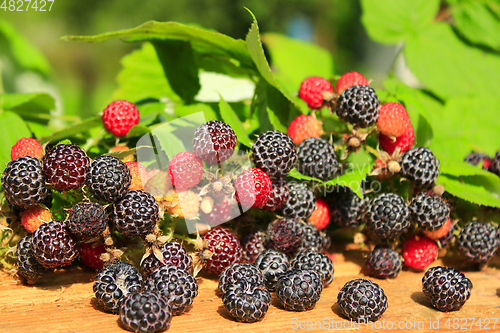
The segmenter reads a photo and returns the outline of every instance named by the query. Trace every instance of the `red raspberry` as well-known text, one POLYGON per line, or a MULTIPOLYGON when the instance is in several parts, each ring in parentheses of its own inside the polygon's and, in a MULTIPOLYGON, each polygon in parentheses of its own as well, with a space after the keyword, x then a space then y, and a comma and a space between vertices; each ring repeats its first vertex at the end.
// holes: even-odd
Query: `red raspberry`
POLYGON ((406 152, 409 148, 410 149, 414 142, 415 135, 413 127, 410 127, 406 133, 399 137, 397 137, 395 141, 390 137, 380 133, 378 138, 381 148, 388 153, 391 154, 395 152, 397 148, 400 148, 400 153, 406 152))
POLYGON ((44 153, 42 147, 39 142, 35 139, 31 138, 23 138, 18 140, 15 145, 11 149, 11 159, 13 160, 19 157, 28 156, 34 157, 38 159, 42 158, 44 153))
POLYGON ((333 94, 333 88, 330 82, 324 78, 320 77, 313 76, 305 79, 301 84, 298 96, 308 104, 309 108, 314 109, 322 109, 324 100, 329 97, 328 96, 333 94))
POLYGON ((140 119, 139 112, 133 103, 125 100, 118 100, 110 103, 104 110, 102 115, 102 119, 104 126, 106 130, 119 137, 126 136, 129 131, 133 126, 138 124, 140 119))
POLYGON ((52 221, 52 215, 50 211, 37 205, 30 208, 26 210, 22 213, 21 222, 27 232, 32 233, 41 225, 48 222, 52 221))
POLYGON ((402 246, 403 250, 403 256, 405 265, 411 268, 420 270, 424 269, 430 265, 436 258, 438 254, 438 248, 436 243, 431 239, 423 235, 419 234, 413 234, 406 239, 402 246))
POLYGON ((190 188, 196 185, 201 181, 203 174, 203 162, 194 153, 188 152, 181 152, 174 156, 171 161, 169 165, 169 173, 172 184, 176 187, 177 190, 185 190, 190 188))
POLYGON ((103 268, 106 263, 100 259, 101 254, 107 253, 106 252, 105 246, 102 244, 84 243, 80 243, 80 256, 83 263, 88 267, 94 270, 99 270, 103 268))
POLYGON ((352 86, 359 85, 363 85, 368 86, 369 84, 365 77, 361 74, 355 71, 347 73, 341 76, 336 85, 335 90, 339 95, 346 89, 352 86))
POLYGON ((241 205, 245 207, 262 208, 268 200, 271 189, 271 181, 268 175, 258 168, 252 168, 240 174, 234 182, 236 198, 241 205))
POLYGON ((306 115, 300 115, 291 122, 288 128, 287 133, 292 139, 295 145, 299 145, 302 141, 308 138, 315 137, 319 137, 322 131, 322 129, 320 121, 314 117, 306 115))
POLYGON ((234 201, 223 200, 223 202, 214 204, 211 211, 207 213, 200 211, 200 220, 207 223, 211 226, 216 226, 221 224, 230 220, 234 215, 231 214, 232 209, 237 206, 234 201))
POLYGON ((225 268, 235 263, 240 263, 242 259, 243 251, 238 237, 227 229, 221 227, 217 227, 212 229, 203 235, 203 239, 206 243, 207 247, 203 250, 211 251, 211 255, 203 251, 199 254, 206 270, 210 273, 220 274, 225 268))
POLYGON ((452 221, 450 217, 440 228, 431 231, 423 230, 423 233, 428 237, 433 240, 437 240, 447 235, 452 225, 452 221))
POLYGON ((311 215, 307 221, 315 226, 319 230, 326 228, 330 222, 330 212, 329 207, 325 199, 318 197, 316 200, 316 206, 311 215))
POLYGON ((411 126, 411 122, 408 114, 404 106, 398 103, 387 103, 382 105, 379 111, 379 117, 377 121, 377 126, 380 132, 385 135, 388 136, 400 137, 408 131, 411 126))

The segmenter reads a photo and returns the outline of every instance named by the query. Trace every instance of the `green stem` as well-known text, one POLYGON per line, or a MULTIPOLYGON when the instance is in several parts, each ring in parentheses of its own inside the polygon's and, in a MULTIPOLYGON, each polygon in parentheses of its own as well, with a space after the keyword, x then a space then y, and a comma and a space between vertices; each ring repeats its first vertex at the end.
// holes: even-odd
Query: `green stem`
POLYGON ((173 233, 173 237, 176 238, 183 240, 190 244, 195 245, 196 245, 196 239, 193 239, 182 235, 174 234, 173 233))

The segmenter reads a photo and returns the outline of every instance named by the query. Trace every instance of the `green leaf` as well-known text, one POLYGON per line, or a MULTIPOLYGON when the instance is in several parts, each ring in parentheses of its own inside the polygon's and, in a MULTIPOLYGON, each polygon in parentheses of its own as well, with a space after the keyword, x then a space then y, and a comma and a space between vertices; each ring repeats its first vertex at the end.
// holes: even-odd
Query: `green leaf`
POLYGON ((302 81, 307 77, 312 76, 318 76, 328 78, 334 75, 334 60, 329 52, 315 44, 293 39, 284 35, 275 33, 266 33, 261 36, 264 44, 267 48, 269 52, 274 76, 279 85, 288 96, 295 94, 298 90, 302 81))
POLYGON ((162 65, 154 48, 151 43, 143 43, 141 49, 136 50, 125 56, 121 60, 123 68, 117 76, 117 80, 119 87, 113 94, 112 99, 115 100, 123 99, 135 102, 152 98, 158 99, 166 97, 175 102, 181 102, 181 98, 174 92, 165 76, 162 65))
POLYGON ((44 93, 29 93, 27 94, 0 94, 0 110, 8 110, 13 111, 25 117, 35 118, 41 114, 47 114, 43 118, 49 119, 48 115, 50 111, 55 109, 55 101, 53 97, 44 93))
POLYGON ((194 51, 203 54, 210 54, 235 59, 244 67, 252 68, 253 64, 246 48, 246 43, 241 40, 237 40, 223 34, 175 22, 163 22, 149 21, 135 28, 106 33, 94 36, 65 36, 60 39, 70 41, 93 42, 99 42, 115 38, 120 38, 128 42, 145 40, 162 39, 172 39, 177 40, 190 41, 194 51))
POLYGON ((159 59, 161 63, 166 77, 173 91, 184 100, 185 104, 189 104, 193 102, 194 98, 200 89, 200 84, 198 74, 198 68, 195 62, 193 51, 189 42, 180 40, 153 40, 152 43, 156 50, 159 59))
POLYGON ((18 140, 22 138, 27 138, 31 137, 31 133, 23 119, 16 114, 12 112, 7 111, 0 114, 0 133, 2 133, 2 143, 0 146, 0 174, 4 170, 6 165, 11 159, 11 149, 18 140))
POLYGON ((200 125, 205 122, 212 120, 221 120, 217 113, 218 105, 201 103, 196 104, 186 105, 177 105, 175 108, 175 114, 180 117, 184 117, 199 112, 203 112, 204 117, 197 122, 200 125))
POLYGON ((255 83, 251 80, 247 78, 235 78, 224 74, 208 72, 202 72, 200 75, 201 89, 195 97, 196 101, 211 102, 219 102, 221 96, 227 102, 237 102, 246 100, 250 100, 253 96, 255 89, 255 83))
POLYGON ((132 138, 142 136, 148 133, 150 133, 150 129, 147 127, 143 125, 134 125, 129 131, 126 136, 126 138, 132 138))
POLYGON ((249 31, 246 38, 246 43, 248 51, 259 72, 266 81, 271 85, 277 89, 280 90, 279 86, 274 77, 267 60, 264 52, 259 33, 259 28, 255 16, 251 13, 253 18, 253 22, 249 31))
POLYGON ((443 185, 447 192, 455 196, 471 202, 475 204, 493 207, 500 207, 500 178, 493 174, 489 175, 471 176, 458 177, 447 175, 440 175, 438 178, 437 183, 443 185))
POLYGON ((406 39, 404 54, 408 65, 411 70, 427 89, 431 91, 440 98, 444 100, 454 97, 463 96, 498 96, 500 92, 500 86, 496 80, 500 75, 500 57, 493 54, 486 53, 479 49, 464 44, 455 34, 450 26, 444 23, 437 23, 406 39))
POLYGON ((485 153, 491 156, 500 148, 500 137, 497 132, 500 127, 500 117, 498 117, 498 111, 500 108, 500 101, 495 97, 471 98, 461 97, 448 100, 441 112, 432 114, 432 122, 439 125, 439 130, 435 131, 433 140, 429 146, 438 157, 457 162, 462 162, 466 155, 473 151, 485 153))
POLYGON ((237 115, 228 103, 221 98, 219 104, 220 111, 222 118, 234 131, 237 137, 239 142, 250 148, 252 147, 252 142, 249 137, 243 125, 237 115))
POLYGON ((370 37, 378 42, 388 44, 395 44, 414 34, 419 34, 422 29, 432 23, 434 18, 438 12, 440 4, 440 0, 415 0, 411 1, 403 0, 361 0, 362 10, 362 15, 361 20, 370 37))
POLYGON ((56 141, 73 136, 80 134, 87 131, 92 128, 98 126, 103 126, 102 123, 101 116, 97 115, 97 116, 89 118, 79 123, 75 124, 71 126, 58 131, 54 132, 50 135, 42 137, 39 140, 41 144, 51 141, 55 142, 56 141))
POLYGON ((499 2, 496 0, 483 0, 481 1, 459 0, 457 1, 451 1, 451 11, 455 25, 458 30, 466 39, 475 44, 483 45, 496 50, 500 50, 500 36, 498 32, 500 28, 499 2))
POLYGON ((5 54, 10 55, 15 64, 23 69, 31 70, 46 75, 50 74, 50 67, 49 63, 42 52, 21 35, 15 31, 15 30, 6 20, 0 20, 0 54, 5 54))

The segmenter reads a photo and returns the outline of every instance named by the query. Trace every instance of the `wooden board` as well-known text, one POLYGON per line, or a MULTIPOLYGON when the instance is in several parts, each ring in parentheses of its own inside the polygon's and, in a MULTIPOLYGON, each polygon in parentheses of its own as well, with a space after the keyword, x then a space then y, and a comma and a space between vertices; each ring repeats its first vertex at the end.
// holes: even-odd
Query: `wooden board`
MULTIPOLYGON (((76 267, 57 271, 53 276, 32 287, 23 285, 7 274, 0 272, 0 332, 27 332, 31 333, 46 332, 123 332, 118 323, 118 316, 100 311, 97 307, 92 288, 92 279, 95 273, 76 267)), ((324 289, 320 300, 313 310, 304 312, 288 312, 281 308, 273 293, 273 301, 265 318, 260 322, 249 324, 240 323, 232 320, 223 307, 221 299, 216 291, 218 282, 216 276, 202 276, 197 278, 199 285, 199 294, 189 312, 173 318, 170 332, 234 332, 244 332, 295 331, 306 329, 317 331, 338 328, 344 331, 363 331, 367 326, 352 324, 341 316, 336 300, 338 292, 346 282, 354 278, 367 277, 362 271, 364 253, 358 250, 333 253, 335 271, 333 283, 324 289)), ((427 332, 432 328, 438 328, 442 331, 455 331, 459 329, 469 332, 500 332, 500 322, 496 323, 496 318, 500 318, 500 272, 497 257, 497 262, 490 263, 488 267, 479 272, 465 272, 474 284, 471 297, 460 311, 449 313, 442 313, 432 308, 421 291, 421 280, 423 272, 404 271, 394 280, 372 279, 384 289, 388 298, 389 306, 383 316, 372 328, 378 332, 390 332, 402 325, 412 332, 427 332), (489 319, 489 326, 485 326, 489 319)), ((444 265, 464 269, 463 263, 457 260, 437 260, 433 265, 444 265)))

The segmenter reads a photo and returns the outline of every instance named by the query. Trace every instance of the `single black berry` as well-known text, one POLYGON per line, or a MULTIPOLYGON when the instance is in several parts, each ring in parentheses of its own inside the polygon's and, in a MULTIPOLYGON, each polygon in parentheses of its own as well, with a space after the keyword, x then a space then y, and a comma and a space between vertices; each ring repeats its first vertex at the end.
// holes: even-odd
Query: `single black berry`
POLYGON ((497 228, 492 225, 492 224, 473 221, 466 224, 461 230, 456 241, 456 245, 460 254, 469 262, 480 264, 486 263, 494 254, 498 248, 499 244, 499 234, 497 228))
POLYGON ((104 310, 112 312, 118 312, 122 299, 130 293, 139 292, 143 290, 143 284, 142 277, 137 269, 131 264, 119 261, 115 261, 103 267, 94 279, 93 290, 98 301, 104 310))
POLYGON ((233 318, 235 318, 237 321, 249 323, 262 320, 268 310, 271 300, 271 296, 269 292, 262 284, 254 283, 244 280, 238 280, 233 284, 229 284, 222 297, 222 300, 225 308, 233 318))
POLYGON ((424 294, 434 307, 443 312, 454 311, 461 309, 470 296, 473 285, 469 279, 461 272, 453 268, 437 266, 431 268, 427 271, 422 279, 423 289, 424 294))
POLYGON ((314 193, 307 185, 306 183, 289 183, 289 198, 286 202, 282 210, 283 215, 287 217, 294 218, 306 221, 311 215, 314 210, 316 205, 314 193))
POLYGON ((276 287, 279 277, 290 269, 290 260, 287 255, 282 252, 277 251, 273 249, 269 249, 264 252, 260 254, 257 258, 255 262, 255 266, 260 270, 264 278, 264 283, 266 287, 269 291, 274 291, 276 287))
POLYGON ((192 304, 194 299, 198 294, 198 286, 195 278, 190 273, 171 264, 168 264, 155 269, 152 274, 148 276, 144 282, 144 287, 146 291, 158 293, 166 297, 171 307, 171 313, 174 315, 179 315, 187 311, 192 304))
POLYGON ((45 178, 41 163, 38 159, 28 156, 24 156, 9 162, 6 167, 2 175, 1 181, 5 197, 11 206, 16 206, 25 209, 43 202, 49 194, 49 191, 45 184, 45 178))
POLYGON ((369 86, 355 85, 344 90, 337 100, 337 104, 336 113, 339 118, 353 125, 363 128, 365 128, 376 123, 379 115, 380 103, 374 89, 369 86))
POLYGON ((296 147, 291 138, 285 133, 275 130, 271 130, 261 134, 253 145, 252 149, 254 162, 257 168, 261 169, 271 177, 277 177, 286 176, 296 163, 297 157, 296 147))
POLYGON ((440 196, 434 193, 422 192, 411 200, 409 207, 411 214, 412 220, 418 224, 422 229, 430 231, 438 229, 450 218, 450 208, 447 202, 440 196))
POLYGON ((102 233, 107 227, 109 218, 103 206, 97 203, 91 202, 82 202, 74 205, 69 211, 69 215, 67 221, 67 226, 68 228, 75 238, 81 242, 86 242, 101 237, 102 233))
POLYGON ((264 278, 261 272, 256 265, 249 263, 237 263, 226 267, 219 277, 219 283, 218 287, 221 292, 224 293, 226 292, 229 286, 235 284, 238 280, 243 280, 252 284, 263 284, 264 278))
POLYGON ((396 251, 390 248, 377 245, 374 250, 370 252, 366 259, 366 267, 368 271, 370 276, 384 279, 397 277, 402 268, 402 264, 403 264, 401 255, 396 251))
POLYGON ((367 279, 355 279, 346 283, 339 292, 337 297, 338 303, 344 314, 348 319, 359 322, 370 322, 378 320, 386 310, 388 305, 386 296, 383 290, 379 285, 372 281, 367 279))
POLYGON ((362 222, 362 218, 365 209, 369 201, 366 197, 362 199, 353 191, 348 187, 338 187, 326 198, 329 205, 331 222, 343 228, 353 229, 358 227, 362 222))
POLYGON ((323 281, 319 274, 312 270, 290 270, 279 277, 276 289, 276 294, 286 310, 293 311, 304 311, 313 309, 320 297, 323 289, 323 281))
POLYGON ((372 200, 369 204, 364 218, 367 230, 376 238, 383 241, 392 240, 407 231, 410 226, 409 210, 403 198, 397 194, 391 193, 384 193, 372 199, 372 200))
POLYGON ((114 202, 120 199, 126 192, 131 183, 131 175, 130 170, 125 163, 115 157, 103 155, 96 158, 92 163, 88 171, 87 179, 86 183, 90 191, 96 199, 107 202, 114 202))
POLYGON ((297 170, 301 173, 308 176, 317 178, 326 181, 333 178, 339 169, 339 164, 336 158, 335 150, 333 146, 325 140, 321 138, 307 138, 297 147, 298 163, 297 170))
POLYGON ((129 191, 114 205, 113 222, 119 232, 128 237, 146 236, 148 234, 155 231, 156 225, 159 219, 159 208, 158 204, 152 195, 144 191, 137 190, 135 191, 129 191))
POLYGON ((400 163, 401 169, 400 173, 406 178, 413 182, 416 186, 424 188, 429 188, 434 185, 440 171, 440 163, 430 149, 422 147, 417 147, 408 150, 402 155, 400 163))
POLYGON ((160 295, 156 293, 146 292, 132 292, 124 298, 119 310, 119 319, 124 328, 130 331, 141 333, 145 333, 162 332, 168 329, 170 326, 172 318, 171 308, 166 297, 160 295))
POLYGON ((329 285, 333 280, 334 267, 332 261, 329 257, 322 253, 312 250, 302 250, 295 255, 291 262, 292 269, 297 270, 312 270, 318 273, 323 282, 325 286, 329 285))
POLYGON ((21 239, 17 245, 16 255, 17 259, 16 265, 18 270, 17 274, 23 278, 24 278, 27 284, 32 285, 36 283, 40 279, 49 274, 54 269, 49 269, 44 267, 37 261, 33 255, 32 240, 32 234, 28 234, 21 239))

